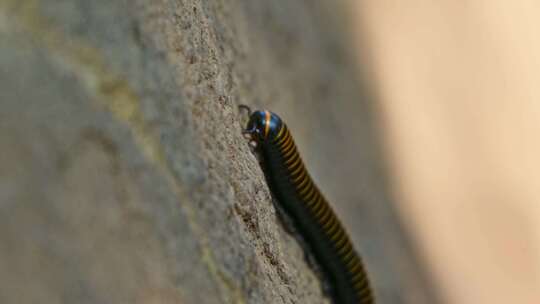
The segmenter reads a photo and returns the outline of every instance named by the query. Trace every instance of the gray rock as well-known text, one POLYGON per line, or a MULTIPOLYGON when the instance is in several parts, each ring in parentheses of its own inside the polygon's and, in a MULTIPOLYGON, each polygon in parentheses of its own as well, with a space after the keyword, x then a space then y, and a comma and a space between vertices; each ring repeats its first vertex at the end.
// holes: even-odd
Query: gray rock
POLYGON ((319 278, 306 263, 302 249, 277 218, 261 169, 240 132, 242 117, 237 110, 238 103, 275 110, 289 123, 313 175, 343 218, 370 270, 380 303, 434 303, 395 217, 387 192, 368 100, 360 89, 343 20, 343 3, 316 1, 208 1, 0 0, 0 303, 329 303, 323 294, 319 278))

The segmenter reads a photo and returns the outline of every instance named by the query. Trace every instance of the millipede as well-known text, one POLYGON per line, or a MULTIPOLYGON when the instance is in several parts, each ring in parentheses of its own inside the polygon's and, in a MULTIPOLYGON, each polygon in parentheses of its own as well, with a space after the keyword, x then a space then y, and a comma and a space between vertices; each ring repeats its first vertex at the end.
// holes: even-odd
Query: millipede
POLYGON ((260 110, 252 112, 248 106, 240 106, 248 110, 249 120, 243 133, 248 135, 255 145, 257 151, 262 157, 263 169, 270 189, 279 204, 303 238, 330 286, 330 295, 334 303, 345 304, 371 304, 375 303, 373 295, 364 266, 360 257, 353 247, 348 235, 329 204, 313 181, 306 169, 287 126, 280 117, 270 111, 260 110))

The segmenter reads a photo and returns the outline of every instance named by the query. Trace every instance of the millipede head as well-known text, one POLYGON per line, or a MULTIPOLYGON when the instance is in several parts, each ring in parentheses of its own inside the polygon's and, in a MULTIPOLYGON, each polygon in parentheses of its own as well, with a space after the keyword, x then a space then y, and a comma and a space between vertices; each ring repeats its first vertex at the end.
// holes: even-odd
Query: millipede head
POLYGON ((274 139, 277 135, 282 127, 283 124, 280 118, 275 114, 269 111, 263 110, 257 110, 251 114, 246 129, 242 132, 245 134, 249 134, 252 139, 258 142, 267 142, 274 139))

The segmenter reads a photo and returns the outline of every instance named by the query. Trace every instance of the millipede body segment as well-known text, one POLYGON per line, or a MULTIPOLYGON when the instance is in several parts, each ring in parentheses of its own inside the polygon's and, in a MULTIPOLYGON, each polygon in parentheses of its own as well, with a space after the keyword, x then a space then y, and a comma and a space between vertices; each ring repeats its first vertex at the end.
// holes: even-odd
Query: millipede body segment
POLYGON ((363 304, 374 303, 373 295, 361 259, 354 249, 346 232, 328 203, 310 177, 301 159, 288 128, 277 115, 269 111, 256 111, 251 114, 245 133, 250 134, 251 138, 257 143, 257 148, 262 155, 265 174, 271 190, 281 206, 294 223, 295 227, 303 237, 330 285, 332 297, 335 303, 344 304, 359 303, 363 304))

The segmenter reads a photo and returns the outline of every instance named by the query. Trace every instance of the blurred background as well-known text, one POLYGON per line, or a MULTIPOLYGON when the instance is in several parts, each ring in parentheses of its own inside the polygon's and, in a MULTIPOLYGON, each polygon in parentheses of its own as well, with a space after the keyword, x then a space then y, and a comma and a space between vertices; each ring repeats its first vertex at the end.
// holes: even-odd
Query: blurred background
POLYGON ((368 80, 375 90, 377 123, 383 133, 384 151, 388 161, 394 196, 400 214, 440 291, 442 299, 448 303, 540 303, 540 16, 540 3, 536 1, 406 1, 381 0, 352 2, 355 8, 357 48, 362 65, 370 70, 368 80))

